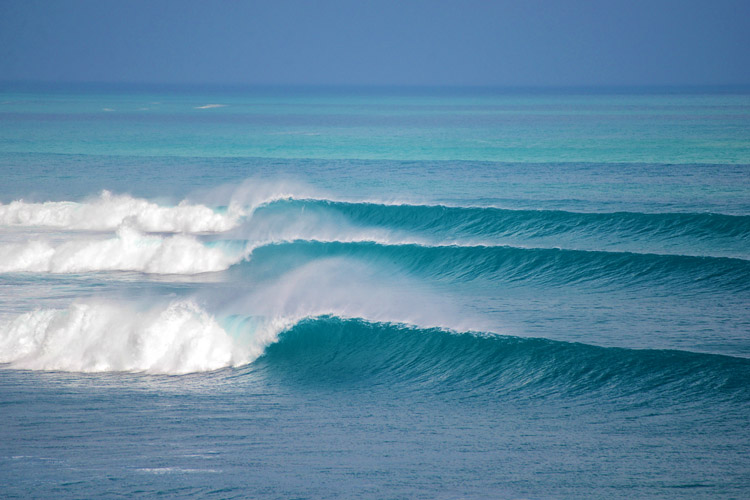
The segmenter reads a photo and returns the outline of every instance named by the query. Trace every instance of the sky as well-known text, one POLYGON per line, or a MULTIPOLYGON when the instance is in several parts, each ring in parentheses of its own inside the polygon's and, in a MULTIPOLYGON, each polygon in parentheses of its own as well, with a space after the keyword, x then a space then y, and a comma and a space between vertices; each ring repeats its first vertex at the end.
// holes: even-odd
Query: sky
POLYGON ((511 87, 708 85, 750 85, 750 0, 520 0, 516 1, 468 0, 266 0, 262 1, 134 0, 0 0, 0 81, 17 82, 257 85, 488 86, 511 87))

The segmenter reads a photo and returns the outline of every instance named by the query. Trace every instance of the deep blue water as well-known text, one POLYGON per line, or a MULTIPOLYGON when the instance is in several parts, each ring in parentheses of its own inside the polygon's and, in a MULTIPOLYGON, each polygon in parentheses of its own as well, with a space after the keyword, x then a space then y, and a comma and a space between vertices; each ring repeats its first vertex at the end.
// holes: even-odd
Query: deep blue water
POLYGON ((161 496, 238 498, 744 498, 750 487, 750 94, 741 91, 547 92, 434 91, 102 89, 4 90, 0 97, 0 497, 67 498, 161 496))

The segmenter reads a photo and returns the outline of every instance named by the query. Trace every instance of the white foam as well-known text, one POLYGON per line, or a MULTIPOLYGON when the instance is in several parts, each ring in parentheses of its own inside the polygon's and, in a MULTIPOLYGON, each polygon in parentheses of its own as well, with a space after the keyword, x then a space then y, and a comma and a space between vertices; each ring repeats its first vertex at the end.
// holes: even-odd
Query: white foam
POLYGON ((21 369, 88 372, 129 371, 168 374, 180 374, 215 370, 230 366, 238 366, 251 361, 247 349, 240 348, 220 326, 213 317, 190 301, 176 301, 162 308, 144 312, 133 308, 104 303, 77 303, 64 310, 51 309, 39 310, 23 314, 0 326, 0 362, 21 369))
POLYGON ((96 240, 72 240, 56 245, 44 240, 0 245, 0 272, 75 273, 98 271, 132 271, 157 274, 193 274, 222 271, 245 257, 244 248, 230 252, 218 247, 208 247, 190 235, 161 236, 144 234, 125 224, 118 229, 115 238, 96 240))
POLYGON ((236 227, 244 214, 238 206, 232 204, 226 214, 218 213, 204 205, 182 202, 176 206, 161 206, 155 203, 126 195, 115 195, 105 190, 97 198, 81 203, 68 201, 56 202, 30 203, 19 200, 5 205, 0 203, 0 225, 50 227, 69 230, 113 230, 126 222, 132 227, 145 232, 174 232, 191 233, 224 232, 236 227))

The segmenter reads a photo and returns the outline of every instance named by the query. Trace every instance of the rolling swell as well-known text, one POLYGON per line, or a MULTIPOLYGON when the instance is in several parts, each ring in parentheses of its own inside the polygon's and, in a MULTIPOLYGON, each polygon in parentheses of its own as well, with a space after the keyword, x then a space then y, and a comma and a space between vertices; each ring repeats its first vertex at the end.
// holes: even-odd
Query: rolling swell
POLYGON ((505 238, 530 240, 571 238, 571 242, 580 244, 582 240, 592 240, 593 249, 605 249, 610 245, 637 245, 655 249, 656 253, 662 252, 746 258, 750 258, 747 249, 750 245, 750 216, 709 213, 644 213, 626 212, 604 213, 585 213, 554 210, 514 210, 491 207, 461 207, 438 205, 383 204, 364 202, 347 202, 311 199, 281 199, 258 208, 256 215, 286 211, 305 211, 332 212, 345 217, 356 225, 371 226, 430 235, 442 242, 470 238, 477 241, 505 238))
POLYGON ((348 257, 361 259, 386 266, 396 266, 417 275, 453 282, 480 280, 490 280, 494 283, 514 283, 531 282, 551 286, 564 286, 580 283, 586 283, 598 286, 645 286, 662 285, 704 288, 708 286, 718 287, 723 290, 750 291, 750 262, 740 259, 612 252, 527 248, 500 246, 426 246, 414 244, 386 245, 373 242, 299 241, 266 245, 253 250, 249 266, 275 265, 285 269, 317 259, 332 257, 348 257))
POLYGON ((303 320, 280 334, 278 342, 268 346, 264 354, 253 363, 252 367, 298 383, 313 384, 366 384, 380 385, 390 390, 396 386, 436 393, 459 391, 466 397, 491 394, 495 396, 540 397, 562 394, 572 396, 602 392, 613 398, 635 397, 639 401, 664 399, 690 401, 696 398, 707 398, 750 402, 750 394, 746 382, 750 376, 750 360, 718 355, 666 350, 639 350, 600 347, 583 344, 472 333, 458 334, 439 329, 423 329, 402 325, 324 316, 303 320))

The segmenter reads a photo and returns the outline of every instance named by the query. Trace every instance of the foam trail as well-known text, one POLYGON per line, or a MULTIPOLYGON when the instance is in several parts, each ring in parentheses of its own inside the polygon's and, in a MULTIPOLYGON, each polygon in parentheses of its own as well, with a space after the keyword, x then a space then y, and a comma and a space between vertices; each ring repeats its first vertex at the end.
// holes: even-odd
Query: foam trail
POLYGON ((258 350, 239 346, 234 341, 212 316, 190 301, 175 301, 165 307, 143 312, 131 307, 125 307, 104 303, 77 303, 64 310, 54 309, 38 310, 23 314, 8 322, 0 325, 0 363, 9 363, 11 368, 41 370, 53 370, 85 372, 127 371, 167 374, 180 374, 215 370, 247 363, 258 350))
POLYGON ((0 245, 0 272, 75 273, 98 271, 132 271, 155 274, 193 274, 223 271, 246 256, 241 248, 230 253, 219 247, 207 247, 193 237, 185 235, 176 235, 169 237, 146 235, 133 228, 124 225, 119 228, 115 238, 100 240, 69 241, 56 246, 46 241, 38 240, 25 243, 0 245))
POLYGON ((150 232, 201 233, 208 232, 225 232, 237 226, 244 214, 238 206, 232 204, 226 213, 218 213, 204 205, 182 202, 176 206, 168 207, 126 195, 115 195, 105 190, 97 198, 83 203, 67 201, 57 202, 29 203, 21 200, 12 202, 6 205, 0 204, 0 225, 49 227, 70 230, 113 230, 125 223, 141 231, 150 232))

